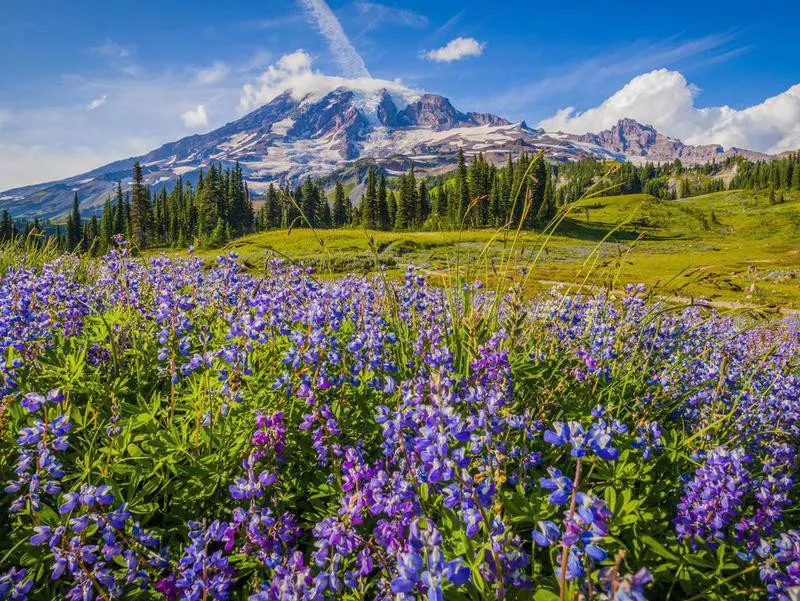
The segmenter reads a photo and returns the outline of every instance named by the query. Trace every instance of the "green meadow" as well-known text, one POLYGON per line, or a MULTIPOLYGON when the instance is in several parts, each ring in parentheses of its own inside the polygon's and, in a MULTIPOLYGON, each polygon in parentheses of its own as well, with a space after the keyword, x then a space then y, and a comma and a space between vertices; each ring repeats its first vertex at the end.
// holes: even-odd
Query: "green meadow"
MULTIPOLYGON (((571 205, 546 232, 498 230, 387 232, 358 229, 314 230, 300 228, 262 232, 237 239, 223 249, 237 252, 248 268, 259 269, 267 252, 313 266, 321 274, 375 271, 380 264, 394 276, 411 263, 446 281, 455 274, 489 283, 498 279, 519 280, 532 292, 560 281, 577 287, 618 289, 630 283, 645 283, 654 295, 687 299, 703 298, 728 306, 800 308, 800 192, 788 193, 778 205, 766 191, 733 190, 678 200, 660 200, 644 194, 588 198, 571 205)), ((219 249, 198 252, 202 256, 217 256, 219 249)))

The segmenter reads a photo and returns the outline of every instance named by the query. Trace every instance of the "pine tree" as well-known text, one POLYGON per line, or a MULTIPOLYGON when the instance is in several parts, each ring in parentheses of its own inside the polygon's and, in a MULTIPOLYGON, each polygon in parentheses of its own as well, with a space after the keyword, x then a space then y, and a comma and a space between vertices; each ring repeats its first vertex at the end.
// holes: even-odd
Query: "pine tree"
POLYGON ((531 224, 531 218, 534 220, 538 219, 540 211, 545 199, 545 191, 548 177, 547 168, 545 163, 543 157, 539 156, 535 160, 532 170, 533 180, 531 187, 531 197, 532 203, 529 214, 529 224, 531 224))
POLYGON ((140 163, 138 161, 134 163, 133 174, 133 182, 131 191, 130 224, 131 234, 133 238, 131 242, 141 249, 146 248, 148 243, 149 225, 151 212, 147 189, 143 182, 142 172, 140 163))
POLYGON ((796 190, 800 190, 800 161, 795 166, 793 170, 792 177, 791 188, 796 190))
POLYGON ((317 225, 317 219, 316 210, 318 203, 318 192, 316 187, 308 176, 302 186, 302 202, 298 203, 301 207, 304 218, 299 225, 314 227, 317 225))
POLYGON ((68 217, 67 224, 67 246, 69 251, 72 252, 79 249, 83 235, 83 227, 81 222, 81 218, 79 206, 79 201, 77 192, 75 192, 73 199, 72 211, 68 217))
POLYGON ((388 193, 387 208, 388 214, 387 229, 392 229, 394 226, 396 218, 398 205, 396 193, 393 191, 388 193))
POLYGON ((228 222, 231 226, 231 231, 238 236, 246 233, 252 230, 254 218, 252 207, 245 185, 241 168, 237 160, 234 168, 226 173, 227 185, 227 193, 229 209, 229 215, 228 222))
POLYGON ((342 183, 337 180, 335 186, 333 212, 332 218, 334 227, 340 227, 346 225, 349 220, 348 216, 344 189, 342 183))
POLYGON ((316 195, 317 205, 315 209, 315 213, 317 217, 317 225, 321 227, 331 227, 331 210, 321 180, 317 180, 316 185, 316 195))
POLYGON ((400 177, 400 197, 397 206, 394 225, 394 229, 399 230, 404 230, 409 228, 410 222, 410 206, 409 208, 408 178, 406 174, 402 174, 400 177))
POLYGON ((493 179, 489 195, 489 210, 488 221, 491 226, 498 226, 503 222, 500 184, 496 175, 493 179))
POLYGON ((362 211, 361 222, 364 227, 370 229, 377 229, 380 225, 376 183, 375 168, 371 165, 368 170, 367 180, 365 192, 361 205, 362 211))
POLYGON ((456 178, 456 210, 455 215, 458 227, 462 227, 465 223, 470 202, 469 195, 468 176, 463 151, 460 147, 458 153, 458 162, 456 178))
POLYGON ((440 187, 436 204, 436 209, 437 215, 441 223, 445 223, 448 219, 450 212, 448 199, 448 191, 447 186, 443 186, 440 187))
POLYGON ((417 224, 419 226, 423 226, 427 220, 430 214, 430 201, 426 182, 424 180, 420 180, 417 197, 417 203, 419 214, 418 213, 417 224))
POLYGON ((387 193, 387 185, 385 173, 386 172, 382 171, 378 182, 377 201, 377 207, 378 221, 380 229, 385 230, 391 229, 391 222, 387 193))
POLYGON ((10 241, 14 236, 14 228, 13 221, 8 210, 4 209, 2 213, 2 218, 0 221, 0 240, 4 241, 10 241))
POLYGON ((114 235, 113 210, 110 197, 107 197, 105 201, 102 216, 100 247, 101 252, 106 253, 111 246, 113 235, 114 235))
POLYGON ((691 189, 688 177, 684 177, 681 181, 679 196, 681 198, 687 198, 691 196, 691 189))
POLYGON ((546 225, 555 217, 555 195, 553 179, 547 174, 545 187, 544 198, 537 214, 537 220, 540 225, 546 225))
POLYGON ((271 183, 268 189, 265 210, 265 223, 261 226, 267 229, 276 229, 281 227, 281 222, 282 212, 280 199, 277 190, 271 183))

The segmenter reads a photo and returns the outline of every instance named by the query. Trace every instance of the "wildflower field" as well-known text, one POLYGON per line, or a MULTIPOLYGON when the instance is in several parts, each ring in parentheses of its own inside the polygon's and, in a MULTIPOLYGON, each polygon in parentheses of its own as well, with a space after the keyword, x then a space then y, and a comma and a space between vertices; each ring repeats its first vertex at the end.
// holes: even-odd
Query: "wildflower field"
POLYGON ((400 282, 376 275, 318 279, 310 270, 272 259, 260 275, 245 273, 232 255, 204 265, 199 258, 131 258, 124 246, 87 266, 71 255, 39 265, 21 261, 0 275, 0 445, 0 599, 192 599, 316 600, 329 599, 696 600, 798 599, 800 587, 800 519, 794 507, 800 409, 800 334, 796 324, 719 313, 708 307, 670 307, 647 298, 643 287, 631 286, 623 296, 546 294, 526 300, 514 285, 491 291, 474 283, 435 287, 411 267, 400 282))

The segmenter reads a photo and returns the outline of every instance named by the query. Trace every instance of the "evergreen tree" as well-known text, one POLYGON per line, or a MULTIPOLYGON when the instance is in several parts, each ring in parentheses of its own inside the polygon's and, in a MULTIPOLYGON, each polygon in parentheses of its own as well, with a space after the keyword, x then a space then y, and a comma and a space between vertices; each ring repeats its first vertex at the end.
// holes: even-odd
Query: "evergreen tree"
POLYGON ((450 212, 448 198, 448 191, 446 186, 442 186, 439 188, 436 206, 437 215, 441 223, 447 223, 450 212))
POLYGON ((362 213, 361 218, 361 222, 364 227, 370 229, 378 229, 380 226, 375 170, 374 166, 371 165, 368 170, 367 180, 365 192, 361 205, 362 213))
POLYGON ((273 184, 270 184, 267 194, 267 199, 265 207, 265 218, 264 227, 267 229, 276 229, 281 227, 282 212, 280 199, 278 193, 273 184))
POLYGON ((410 228, 412 207, 413 199, 409 193, 408 177, 405 173, 400 176, 400 197, 397 206, 394 225, 394 229, 399 230, 404 230, 410 228))
POLYGON ((387 225, 387 229, 393 229, 396 219, 397 211, 398 206, 396 193, 392 191, 388 193, 387 207, 388 217, 387 225))
POLYGON ((146 248, 148 243, 149 226, 151 210, 148 191, 143 182, 142 172, 140 163, 138 161, 134 163, 133 174, 133 182, 131 192, 130 219, 130 224, 131 234, 133 238, 131 242, 141 249, 146 248))
POLYGON ((390 215, 387 193, 387 185, 385 173, 386 172, 382 171, 378 182, 377 201, 377 210, 379 227, 383 230, 390 230, 392 222, 390 215))
POLYGON ((545 199, 545 192, 548 176, 546 164, 542 156, 538 156, 535 160, 532 170, 533 181, 531 187, 531 198, 532 202, 529 214, 529 219, 538 220, 540 211, 545 199))
POLYGON ((340 227, 346 225, 349 220, 348 212, 346 204, 345 194, 343 186, 338 179, 335 185, 333 212, 332 218, 334 227, 340 227))
POLYGON ((458 156, 458 161, 456 177, 456 210, 455 215, 458 228, 462 227, 466 224, 465 220, 469 207, 470 200, 469 195, 468 175, 464 157, 463 150, 459 147, 458 156))
POLYGON ((110 197, 106 197, 102 214, 102 219, 100 241, 100 251, 104 253, 108 251, 112 244, 112 239, 114 234, 113 211, 110 197))
POLYGON ((302 202, 300 204, 302 212, 305 217, 298 225, 315 227, 317 224, 317 218, 316 211, 318 204, 318 190, 309 177, 307 177, 302 188, 302 202))
POLYGON ((72 210, 67 220, 67 249, 71 252, 79 249, 83 236, 83 229, 80 212, 78 195, 76 191, 73 200, 72 210))
POLYGON ((430 215, 430 201, 426 182, 421 179, 418 187, 417 202, 418 209, 417 226, 423 226, 430 215))
POLYGON ((15 230, 12 218, 8 210, 4 209, 2 213, 2 218, 0 221, 0 240, 4 241, 8 241, 14 238, 15 230))

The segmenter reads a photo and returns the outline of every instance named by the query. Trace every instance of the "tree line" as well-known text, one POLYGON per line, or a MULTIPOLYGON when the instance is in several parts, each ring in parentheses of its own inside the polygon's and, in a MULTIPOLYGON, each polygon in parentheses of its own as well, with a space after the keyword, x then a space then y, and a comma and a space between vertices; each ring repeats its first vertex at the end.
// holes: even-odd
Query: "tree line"
POLYGON ((145 185, 141 164, 134 163, 130 188, 125 192, 119 182, 114 195, 107 198, 101 211, 87 218, 82 213, 77 193, 64 223, 41 219, 15 221, 6 209, 0 216, 0 241, 35 233, 54 238, 62 250, 104 253, 112 246, 114 235, 122 234, 137 248, 165 247, 182 248, 195 243, 214 248, 247 233, 283 228, 310 227, 320 228, 356 226, 370 229, 399 231, 509 226, 536 229, 550 222, 559 206, 579 200, 588 190, 599 196, 642 193, 666 200, 731 189, 769 189, 772 202, 782 202, 784 190, 800 190, 800 152, 769 161, 750 161, 742 157, 730 157, 723 162, 685 168, 679 160, 664 164, 616 163, 591 159, 557 165, 546 162, 542 156, 523 153, 497 167, 479 153, 468 162, 460 149, 454 171, 425 179, 416 175, 413 163, 407 171, 391 178, 385 169, 370 165, 361 183, 348 191, 342 181, 328 182, 331 198, 322 179, 307 178, 296 186, 269 184, 256 209, 239 163, 227 169, 216 163, 199 172, 195 185, 179 176, 171 189, 145 185), (720 175, 726 172, 731 180, 727 187, 720 175))

